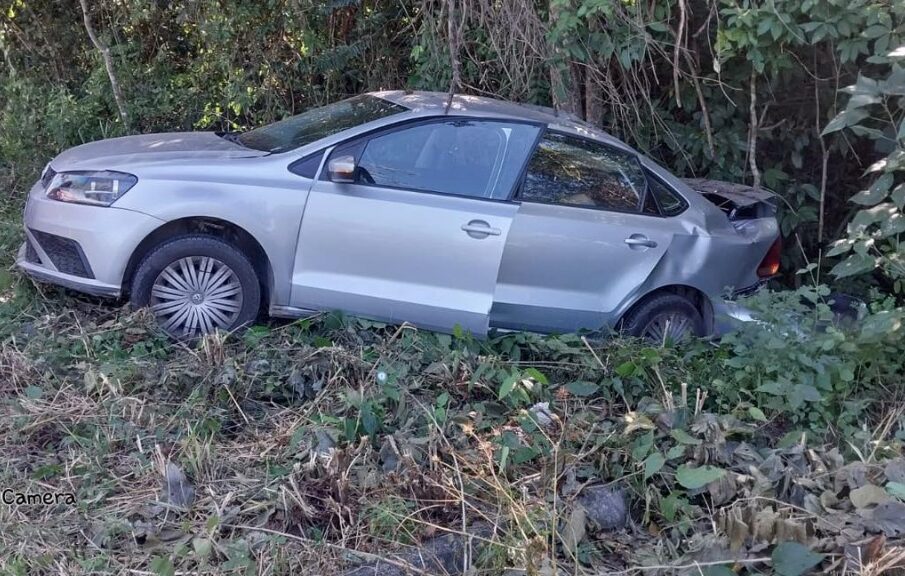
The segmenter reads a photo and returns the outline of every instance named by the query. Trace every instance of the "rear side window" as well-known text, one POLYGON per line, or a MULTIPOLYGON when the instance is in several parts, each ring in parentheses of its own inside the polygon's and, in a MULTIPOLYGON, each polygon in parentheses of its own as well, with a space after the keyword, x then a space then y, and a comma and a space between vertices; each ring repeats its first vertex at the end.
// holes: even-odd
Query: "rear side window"
MULTIPOLYGON (((674 191, 667 185, 649 171, 645 170, 648 181, 648 195, 656 204, 659 209, 659 213, 665 216, 675 216, 683 212, 688 206, 687 201, 674 191)), ((645 202, 646 207, 649 202, 645 202)))
POLYGON ((572 206, 581 206, 632 212, 640 211, 647 184, 644 173, 639 161, 633 154, 596 142, 557 133, 547 133, 540 142, 529 164, 525 180, 518 199, 572 206))
POLYGON ((358 179, 361 184, 484 198, 506 199, 514 186, 530 149, 537 137, 539 127, 527 124, 491 121, 457 120, 419 124, 372 137, 365 143, 358 160, 358 179))

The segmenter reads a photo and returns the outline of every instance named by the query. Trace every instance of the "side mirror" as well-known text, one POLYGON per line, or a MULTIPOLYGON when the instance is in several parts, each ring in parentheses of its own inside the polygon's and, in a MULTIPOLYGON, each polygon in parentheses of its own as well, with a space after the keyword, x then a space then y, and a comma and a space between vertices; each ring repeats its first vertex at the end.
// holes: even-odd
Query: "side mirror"
POLYGON ((351 155, 344 155, 330 160, 328 164, 328 172, 329 180, 336 183, 351 183, 355 182, 355 174, 356 170, 355 157, 351 155))

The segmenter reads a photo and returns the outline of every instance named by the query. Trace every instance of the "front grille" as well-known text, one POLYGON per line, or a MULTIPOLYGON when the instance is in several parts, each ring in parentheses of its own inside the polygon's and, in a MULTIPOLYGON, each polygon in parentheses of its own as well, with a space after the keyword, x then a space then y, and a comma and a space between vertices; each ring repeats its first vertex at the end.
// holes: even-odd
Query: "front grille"
POLYGON ((35 230, 30 230, 34 237, 57 269, 63 273, 88 278, 94 278, 89 264, 83 253, 79 244, 74 240, 35 230))
POLYGON ((41 260, 30 239, 26 238, 26 261, 30 263, 41 264, 41 260))

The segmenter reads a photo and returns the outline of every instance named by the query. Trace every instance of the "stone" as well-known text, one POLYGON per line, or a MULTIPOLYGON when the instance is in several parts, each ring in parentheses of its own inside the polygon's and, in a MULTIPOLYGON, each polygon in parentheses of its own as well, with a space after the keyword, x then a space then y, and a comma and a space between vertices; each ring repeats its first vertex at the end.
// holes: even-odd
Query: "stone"
POLYGON ((317 455, 329 455, 336 445, 335 441, 327 431, 323 429, 318 429, 314 432, 316 443, 314 450, 317 455))
POLYGON ((165 472, 164 482, 167 496, 167 502, 176 507, 185 510, 190 509, 194 499, 194 488, 181 469, 181 468, 172 462, 167 462, 165 472))
POLYGON ((478 553, 483 542, 493 534, 489 524, 479 523, 470 527, 467 535, 456 533, 449 533, 430 539, 406 552, 392 555, 386 555, 386 559, 372 560, 344 572, 342 576, 407 576, 415 573, 441 576, 454 576, 466 574, 465 557, 468 551, 472 564, 478 553))
POLYGON ((905 484, 905 458, 897 458, 889 461, 885 466, 884 471, 887 481, 905 484))
POLYGON ((625 527, 628 521, 628 509, 623 491, 606 486, 591 486, 584 488, 578 497, 578 503, 585 509, 588 520, 597 528, 601 530, 617 530, 625 527))

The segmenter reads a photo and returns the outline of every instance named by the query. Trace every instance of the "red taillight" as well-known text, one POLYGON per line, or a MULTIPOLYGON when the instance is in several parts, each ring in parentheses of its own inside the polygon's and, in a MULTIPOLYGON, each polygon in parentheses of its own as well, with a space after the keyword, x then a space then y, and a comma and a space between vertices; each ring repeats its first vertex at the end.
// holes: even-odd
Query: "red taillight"
POLYGON ((777 274, 780 268, 782 243, 780 238, 778 238, 770 247, 757 269, 757 275, 761 278, 768 278, 777 274))

